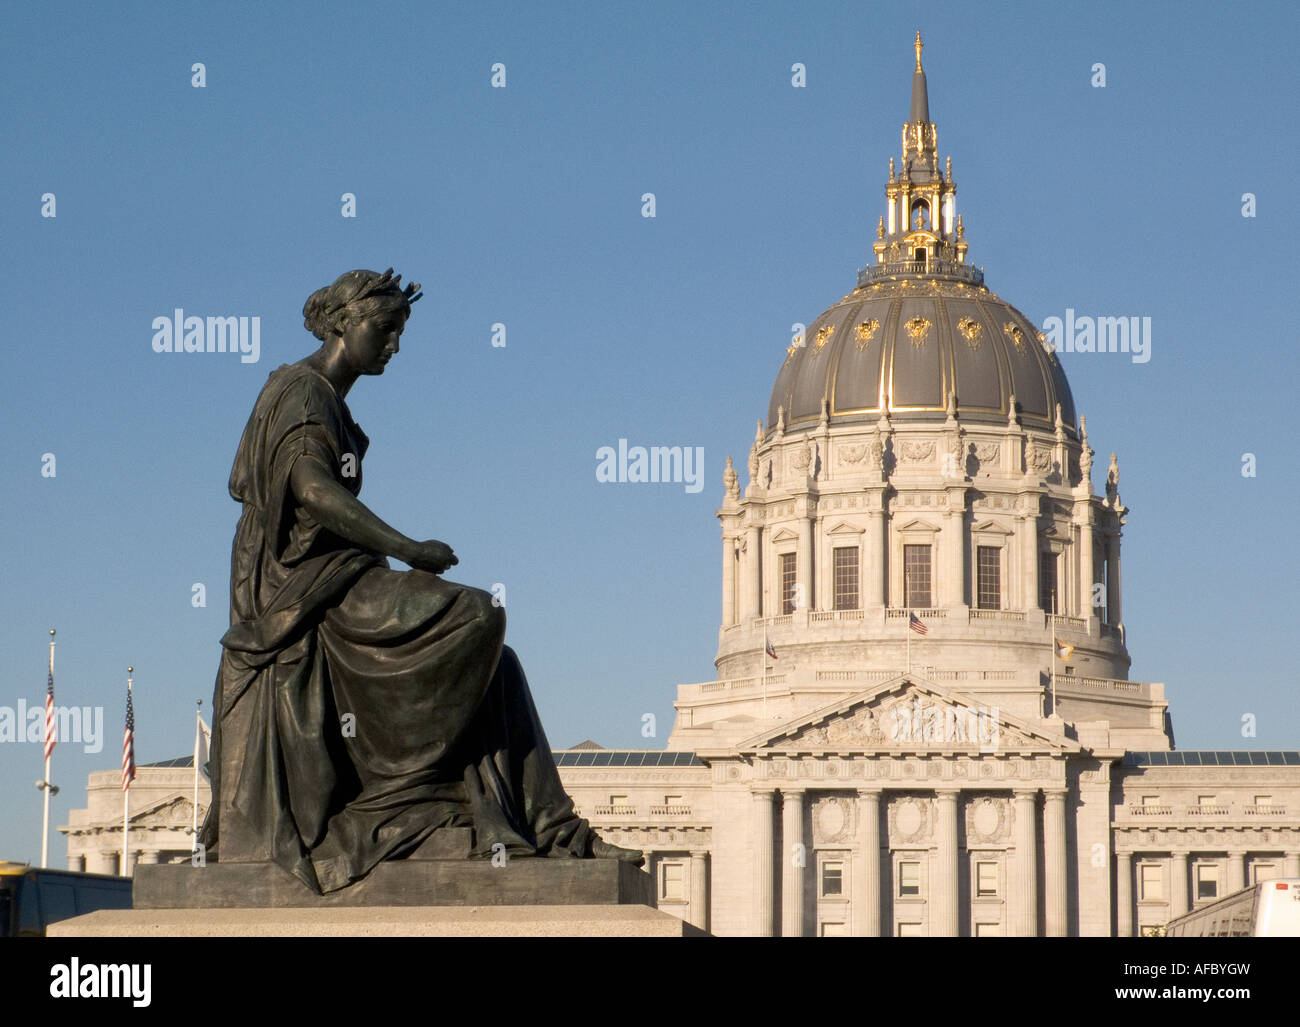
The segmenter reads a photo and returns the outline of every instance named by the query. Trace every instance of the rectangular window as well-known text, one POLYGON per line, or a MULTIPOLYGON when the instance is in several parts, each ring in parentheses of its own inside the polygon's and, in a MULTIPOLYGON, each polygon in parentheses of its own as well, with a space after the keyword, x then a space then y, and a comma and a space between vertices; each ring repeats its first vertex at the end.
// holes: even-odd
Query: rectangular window
POLYGON ((899 897, 916 897, 920 895, 920 862, 905 861, 899 863, 898 892, 899 897))
POLYGON ((929 609, 932 604, 931 581, 931 545, 904 545, 904 585, 905 607, 915 609, 929 609))
POLYGON ((1273 803, 1273 799, 1271 795, 1256 795, 1254 798, 1254 805, 1257 807, 1271 807, 1273 803))
POLYGON ((976 922, 974 933, 975 937, 999 937, 1003 936, 1002 927, 1000 923, 990 922, 976 922))
POLYGON ((1255 884, 1265 881, 1271 880, 1279 876, 1279 869, 1276 864, 1270 863, 1255 863, 1251 865, 1251 875, 1252 883, 1255 884))
POLYGON ((792 614, 795 609, 796 563, 796 553, 782 553, 780 557, 781 590, 782 602, 782 614, 787 615, 792 614))
POLYGON ((841 922, 823 922, 821 925, 820 935, 823 937, 847 937, 846 923, 841 922))
POLYGON ((843 881, 844 865, 840 862, 827 862, 822 865, 821 880, 821 889, 820 893, 822 897, 843 896, 843 881))
POLYGON ((988 861, 981 861, 976 863, 976 897, 995 897, 998 893, 998 867, 996 862, 988 861))
POLYGON ((1157 864, 1146 863, 1140 865, 1140 892, 1139 901, 1160 901, 1164 900, 1163 877, 1163 868, 1157 864))
POLYGON ((834 587, 833 608, 837 610, 848 610, 857 609, 859 604, 859 547, 838 547, 833 550, 833 583, 834 587))
POLYGON ((1041 609, 1048 613, 1061 613, 1065 611, 1058 609, 1057 572, 1057 556, 1048 550, 1039 553, 1039 604, 1041 609))
POLYGON ((1161 805, 1161 798, 1157 795, 1143 795, 1141 798, 1141 804, 1145 807, 1152 807, 1161 805))
POLYGON ((1196 878, 1197 900, 1206 900, 1218 898, 1219 876, 1219 868, 1217 864, 1199 864, 1196 870, 1196 878))
POLYGON ((1206 795, 1202 794, 1197 796, 1197 802, 1198 806, 1212 806, 1216 805, 1216 797, 1213 795, 1206 795))
POLYGON ((1000 563, 1001 551, 999 547, 979 546, 977 550, 977 603, 979 609, 997 610, 1001 608, 1000 576, 1000 563))
POLYGON ((685 901, 685 864, 678 862, 665 862, 660 864, 660 899, 666 901, 685 901))
POLYGON ((918 922, 899 922, 897 925, 897 937, 924 937, 923 925, 918 922))

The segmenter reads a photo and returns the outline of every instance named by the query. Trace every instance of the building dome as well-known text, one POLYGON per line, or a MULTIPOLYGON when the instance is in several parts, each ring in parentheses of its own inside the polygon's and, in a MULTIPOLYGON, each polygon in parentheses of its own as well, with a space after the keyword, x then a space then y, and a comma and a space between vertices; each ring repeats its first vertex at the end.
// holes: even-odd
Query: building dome
POLYGON ((956 412, 963 421, 1007 423, 1013 398, 1023 423, 1053 426, 1058 403, 1067 428, 1077 423, 1072 396, 1058 358, 1045 346, 1036 327, 1021 312, 980 285, 981 273, 964 265, 928 269, 923 261, 907 272, 881 263, 860 274, 862 284, 814 320, 787 353, 771 394, 767 422, 770 427, 783 420, 787 432, 817 425, 827 401, 831 423, 875 422, 885 410, 895 419, 943 420, 952 393, 956 396, 956 412))
POLYGON ((1063 423, 1070 438, 1078 440, 1073 400, 1059 361, 1035 326, 1022 313, 986 289, 983 271, 966 263, 968 245, 962 220, 956 213, 956 191, 951 158, 939 166, 936 125, 930 121, 927 86, 918 34, 908 123, 903 125, 900 167, 891 158, 885 191, 887 217, 880 217, 870 265, 858 274, 858 287, 818 317, 789 346, 770 399, 767 431, 797 431, 822 421, 845 423, 878 421, 882 414, 923 423, 953 415, 967 422, 1006 423, 1016 415, 1027 428, 1050 428, 1063 423))

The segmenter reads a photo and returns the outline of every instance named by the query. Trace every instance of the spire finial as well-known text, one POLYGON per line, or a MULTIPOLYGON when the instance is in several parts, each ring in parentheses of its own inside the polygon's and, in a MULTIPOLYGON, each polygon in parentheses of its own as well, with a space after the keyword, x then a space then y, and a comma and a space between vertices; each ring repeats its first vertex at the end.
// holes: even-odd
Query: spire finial
POLYGON ((922 55, 923 45, 920 31, 917 30, 914 46, 916 57, 916 71, 922 71, 922 55))

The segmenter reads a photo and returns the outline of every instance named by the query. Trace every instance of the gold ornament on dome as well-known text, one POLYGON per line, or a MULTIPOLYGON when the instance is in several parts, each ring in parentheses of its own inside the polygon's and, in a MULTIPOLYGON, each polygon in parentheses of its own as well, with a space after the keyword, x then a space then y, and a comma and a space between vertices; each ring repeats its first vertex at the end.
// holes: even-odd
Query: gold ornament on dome
POLYGON ((815 343, 814 356, 818 355, 834 333, 836 328, 832 325, 825 325, 817 330, 815 337, 815 343))
POLYGON ((1018 350, 1022 350, 1024 345, 1024 334, 1021 328, 1013 323, 1009 322, 1002 327, 1004 331, 1016 346, 1018 350))
POLYGON ((919 348, 924 345, 927 336, 932 324, 929 320, 919 316, 912 318, 905 323, 904 327, 914 347, 919 348))
POLYGON ((881 323, 876 319, 872 318, 859 323, 855 328, 855 332, 858 338, 857 349, 860 351, 864 350, 872 340, 879 329, 881 323))
POLYGON ((981 338, 983 327, 979 322, 969 317, 965 317, 959 321, 958 326, 960 333, 967 341, 973 350, 978 351, 982 345, 981 338))

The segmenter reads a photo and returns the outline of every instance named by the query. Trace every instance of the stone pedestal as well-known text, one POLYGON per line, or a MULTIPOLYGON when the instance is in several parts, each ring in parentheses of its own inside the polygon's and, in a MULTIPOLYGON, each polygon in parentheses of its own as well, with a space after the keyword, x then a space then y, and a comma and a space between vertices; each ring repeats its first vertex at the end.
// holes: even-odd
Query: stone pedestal
POLYGON ((537 906, 655 905, 652 878, 642 869, 617 860, 519 857, 496 867, 488 860, 411 859, 381 863, 367 877, 339 891, 318 895, 278 865, 250 863, 212 863, 200 868, 186 864, 139 866, 133 885, 134 910, 197 909, 236 909, 437 906, 537 906))
POLYGON ((225 909, 103 910, 51 924, 46 936, 62 938, 95 937, 642 937, 704 937, 706 932, 669 914, 642 905, 496 906, 404 906, 266 909, 225 909))

